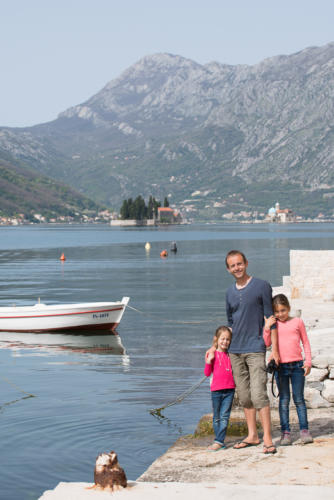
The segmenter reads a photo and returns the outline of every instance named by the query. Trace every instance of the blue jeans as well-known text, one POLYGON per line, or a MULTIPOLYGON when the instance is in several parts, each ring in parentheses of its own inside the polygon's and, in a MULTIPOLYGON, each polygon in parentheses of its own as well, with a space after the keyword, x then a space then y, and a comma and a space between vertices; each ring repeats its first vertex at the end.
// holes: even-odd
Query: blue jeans
POLYGON ((279 411, 281 428, 282 432, 286 431, 290 432, 289 417, 290 389, 289 381, 291 381, 293 401, 294 401, 296 408, 299 422, 300 430, 304 430, 308 429, 307 411, 304 396, 305 377, 303 367, 303 361, 294 361, 296 362, 285 363, 281 363, 279 372, 275 372, 276 382, 280 392, 279 399, 279 411))
POLYGON ((224 389, 220 390, 214 391, 211 392, 213 411, 213 428, 215 435, 215 442, 224 445, 225 437, 230 415, 235 391, 235 389, 224 389))

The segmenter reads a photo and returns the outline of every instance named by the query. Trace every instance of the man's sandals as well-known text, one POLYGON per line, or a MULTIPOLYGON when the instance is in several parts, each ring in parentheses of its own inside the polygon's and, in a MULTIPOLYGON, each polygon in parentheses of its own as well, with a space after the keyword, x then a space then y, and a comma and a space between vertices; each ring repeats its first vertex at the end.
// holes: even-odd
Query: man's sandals
MULTIPOLYGON (((233 447, 235 449, 244 449, 248 447, 257 446, 261 443, 259 442, 255 443, 251 443, 243 440, 236 443, 233 447)), ((277 451, 275 446, 273 445, 268 446, 264 445, 263 446, 263 453, 266 454, 275 454, 277 451)))
POLYGON ((263 446, 263 453, 266 454, 276 454, 277 452, 277 450, 275 446, 273 445, 268 446, 264 445, 263 446))
POLYGON ((257 446, 260 444, 260 441, 256 443, 251 443, 244 440, 236 443, 233 447, 235 449, 244 449, 248 447, 257 446))

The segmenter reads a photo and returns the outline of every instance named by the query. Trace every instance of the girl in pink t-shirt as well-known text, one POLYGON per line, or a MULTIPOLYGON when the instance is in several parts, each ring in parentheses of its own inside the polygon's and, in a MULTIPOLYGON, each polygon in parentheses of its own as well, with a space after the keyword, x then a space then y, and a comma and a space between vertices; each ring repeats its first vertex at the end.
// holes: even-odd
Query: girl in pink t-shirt
POLYGON ((212 373, 211 385, 210 383, 213 411, 213 427, 215 434, 215 439, 213 444, 208 447, 208 451, 217 451, 226 448, 224 442, 227 428, 232 406, 235 391, 235 387, 230 358, 227 352, 231 341, 232 332, 227 326, 221 326, 215 331, 214 344, 216 348, 215 352, 207 351, 205 359, 205 363, 204 374, 209 377, 212 373))
POLYGON ((296 407, 299 423, 301 440, 304 444, 314 442, 308 428, 307 411, 304 396, 305 377, 310 373, 311 367, 311 350, 304 323, 301 318, 296 318, 290 317, 290 305, 286 296, 282 294, 278 294, 273 299, 273 308, 275 316, 265 317, 265 323, 263 335, 266 346, 271 346, 271 340, 270 327, 276 323, 278 335, 278 344, 280 360, 279 370, 275 374, 276 380, 279 390, 279 410, 281 429, 282 434, 280 444, 283 445, 288 445, 292 444, 289 420, 290 388, 290 381, 291 383, 293 399, 296 407), (301 343, 303 346, 305 361, 303 359, 301 343))

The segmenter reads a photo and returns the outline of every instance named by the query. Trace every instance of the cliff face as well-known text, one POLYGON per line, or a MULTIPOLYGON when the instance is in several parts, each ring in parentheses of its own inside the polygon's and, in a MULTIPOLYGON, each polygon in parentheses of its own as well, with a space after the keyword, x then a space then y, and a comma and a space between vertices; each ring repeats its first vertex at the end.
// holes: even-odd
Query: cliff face
POLYGON ((315 203, 318 211, 332 210, 334 147, 334 42, 324 47, 306 49, 296 54, 270 58, 254 66, 231 66, 213 62, 205 65, 171 54, 157 54, 143 58, 86 102, 65 111, 53 122, 24 129, 0 129, 0 148, 24 160, 43 173, 64 180, 98 201, 118 206, 123 198, 140 194, 147 196, 152 193, 159 197, 171 194, 171 201, 180 202, 195 192, 197 201, 208 206, 221 197, 227 209, 226 199, 230 196, 243 197, 235 204, 259 210, 278 199, 296 209, 307 201, 315 203))

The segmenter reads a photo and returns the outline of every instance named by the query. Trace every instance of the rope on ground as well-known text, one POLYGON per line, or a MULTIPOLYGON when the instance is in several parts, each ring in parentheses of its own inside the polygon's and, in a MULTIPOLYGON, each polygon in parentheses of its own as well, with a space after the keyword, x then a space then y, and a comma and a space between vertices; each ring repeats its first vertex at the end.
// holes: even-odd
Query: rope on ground
POLYGON ((133 307, 127 304, 127 308, 131 309, 134 311, 149 317, 156 318, 154 319, 159 319, 159 321, 163 321, 168 322, 175 324, 193 324, 195 325, 200 324, 204 324, 210 322, 214 322, 218 324, 219 320, 211 319, 195 321, 178 321, 173 319, 161 318, 146 312, 140 310, 133 307))
POLYGON ((5 377, 0 377, 1 379, 19 391, 24 394, 25 394, 30 397, 36 397, 36 396, 23 390, 11 381, 9 380, 5 377))
POLYGON ((173 400, 172 401, 167 403, 161 407, 153 409, 150 409, 149 412, 154 415, 161 416, 161 411, 166 408, 174 405, 181 402, 198 388, 207 378, 205 375, 203 378, 202 378, 192 386, 189 389, 178 396, 173 400))

